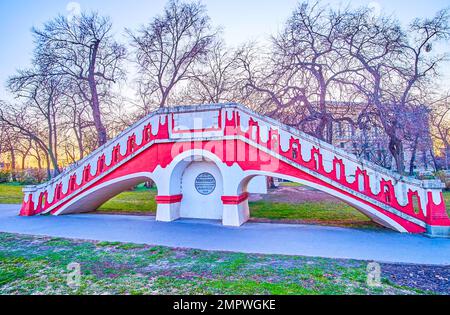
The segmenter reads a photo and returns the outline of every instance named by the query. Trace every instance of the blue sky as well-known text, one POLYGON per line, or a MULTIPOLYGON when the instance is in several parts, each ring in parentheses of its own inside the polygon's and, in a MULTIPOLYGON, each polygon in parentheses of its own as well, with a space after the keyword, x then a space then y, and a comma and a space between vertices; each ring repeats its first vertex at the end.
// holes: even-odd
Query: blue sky
MULTIPOLYGON (((68 15, 68 4, 74 1, 60 0, 0 0, 0 99, 7 97, 4 87, 6 79, 19 68, 23 68, 29 65, 33 47, 32 37, 30 31, 32 26, 40 26, 45 22, 59 14, 68 15)), ((267 40, 270 35, 277 32, 298 2, 297 0, 203 0, 214 25, 222 27, 226 42, 230 45, 236 45, 249 40, 267 40)), ((124 27, 134 29, 147 22, 154 16, 161 12, 166 0, 79 0, 75 2, 84 10, 95 10, 112 18, 116 34, 122 39, 124 27)), ((389 14, 393 14, 404 24, 416 17, 432 16, 438 10, 450 6, 450 0, 357 0, 349 1, 329 0, 323 2, 335 6, 349 4, 355 6, 371 6, 389 14)), ((445 81, 449 82, 450 74, 445 81)))

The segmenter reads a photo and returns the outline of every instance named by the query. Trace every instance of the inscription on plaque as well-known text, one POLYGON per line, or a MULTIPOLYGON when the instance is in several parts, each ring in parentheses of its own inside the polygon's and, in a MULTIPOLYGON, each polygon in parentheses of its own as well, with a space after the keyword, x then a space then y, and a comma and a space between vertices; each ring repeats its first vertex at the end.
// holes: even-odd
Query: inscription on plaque
POLYGON ((195 180, 195 187, 198 192, 203 195, 207 195, 211 194, 214 190, 216 186, 216 181, 213 175, 209 173, 205 172, 198 175, 195 180))

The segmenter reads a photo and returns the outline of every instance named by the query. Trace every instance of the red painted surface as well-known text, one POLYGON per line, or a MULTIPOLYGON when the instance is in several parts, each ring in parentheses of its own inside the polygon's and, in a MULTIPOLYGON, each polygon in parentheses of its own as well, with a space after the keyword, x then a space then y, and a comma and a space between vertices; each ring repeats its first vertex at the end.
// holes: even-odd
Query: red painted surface
POLYGON ((171 204, 181 202, 183 196, 181 194, 177 195, 161 196, 155 196, 155 199, 158 204, 171 204))
POLYGON ((249 196, 250 195, 246 192, 245 192, 240 195, 236 196, 222 196, 221 199, 224 205, 225 204, 229 204, 234 205, 239 204, 247 200, 249 196))

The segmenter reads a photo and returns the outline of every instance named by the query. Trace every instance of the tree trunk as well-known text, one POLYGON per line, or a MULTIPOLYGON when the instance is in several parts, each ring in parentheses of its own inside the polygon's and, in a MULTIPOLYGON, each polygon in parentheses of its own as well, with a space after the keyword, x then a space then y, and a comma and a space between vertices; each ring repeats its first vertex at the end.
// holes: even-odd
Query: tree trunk
POLYGON ((10 150, 11 158, 11 175, 12 181, 17 181, 16 170, 16 160, 15 151, 11 144, 10 150))
POLYGON ((166 106, 167 96, 168 96, 165 90, 162 94, 162 98, 161 98, 159 106, 160 108, 164 108, 166 106))
MULTIPOLYGON (((74 129, 77 140, 79 152, 79 158, 82 159, 84 158, 84 149, 83 140, 83 136, 81 128, 79 128, 79 133, 78 135, 77 131, 75 126, 74 129)), ((81 122, 80 123, 81 125, 81 122)))
POLYGON ((435 171, 439 171, 439 167, 437 163, 436 158, 434 154, 433 149, 432 150, 431 148, 430 153, 433 163, 435 170, 435 171))
POLYGON ((275 184, 274 183, 274 178, 269 176, 267 178, 267 187, 268 189, 272 189, 276 188, 275 184))
POLYGON ((326 122, 324 118, 321 118, 319 121, 319 123, 316 128, 314 133, 317 138, 321 140, 325 141, 324 135, 324 131, 326 126, 326 122))
POLYGON ((333 122, 329 119, 327 120, 326 137, 326 142, 332 144, 333 138, 333 122))
POLYGON ((22 170, 26 169, 25 168, 25 162, 26 158, 28 155, 31 149, 31 141, 29 146, 24 153, 22 157, 22 170))
POLYGON ((93 45, 90 60, 88 79, 89 86, 91 95, 91 100, 90 104, 92 109, 94 124, 97 132, 98 140, 98 145, 101 146, 107 142, 107 133, 102 121, 101 116, 99 100, 97 88, 97 84, 95 78, 95 65, 100 41, 97 40, 93 45))
POLYGON ((395 161, 397 173, 404 174, 405 167, 404 166, 404 156, 403 145, 401 141, 399 139, 391 137, 390 140, 389 145, 389 149, 395 161))
POLYGON ((58 163, 56 158, 52 150, 49 150, 49 155, 51 162, 51 163, 53 167, 53 176, 55 176, 59 174, 60 173, 58 163))
POLYGON ((42 169, 42 165, 41 158, 38 152, 37 154, 37 158, 36 156, 38 167, 39 173, 42 169))
POLYGON ((48 153, 45 153, 47 170, 47 177, 49 181, 52 177, 51 171, 50 168, 50 159, 48 153))
POLYGON ((409 175, 412 176, 414 175, 414 165, 416 158, 416 154, 418 141, 418 137, 416 137, 413 144, 413 149, 411 155, 411 157, 409 165, 409 175))

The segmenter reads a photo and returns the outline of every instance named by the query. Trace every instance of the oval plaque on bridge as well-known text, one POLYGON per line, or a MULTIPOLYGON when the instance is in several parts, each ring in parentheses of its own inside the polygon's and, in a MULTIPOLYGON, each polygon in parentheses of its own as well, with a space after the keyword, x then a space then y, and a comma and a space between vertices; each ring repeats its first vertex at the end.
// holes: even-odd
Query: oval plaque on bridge
POLYGON ((195 180, 195 187, 198 192, 203 195, 207 195, 211 194, 214 190, 216 186, 216 181, 213 175, 209 173, 205 172, 198 175, 195 180))

